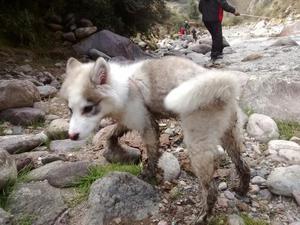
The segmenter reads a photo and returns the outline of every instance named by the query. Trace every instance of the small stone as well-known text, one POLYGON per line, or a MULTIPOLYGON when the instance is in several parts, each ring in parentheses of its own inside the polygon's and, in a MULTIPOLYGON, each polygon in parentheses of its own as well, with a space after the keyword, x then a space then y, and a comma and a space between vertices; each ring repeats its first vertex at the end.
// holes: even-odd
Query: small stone
POLYGON ((66 139, 68 136, 69 123, 64 119, 56 119, 51 122, 47 130, 47 134, 50 139, 57 139, 55 140, 62 139, 66 139))
POLYGON ((293 190, 293 194, 292 192, 294 199, 295 197, 295 199, 299 207, 300 205, 300 189, 299 191, 295 190, 294 192, 293 190))
POLYGON ((251 179, 251 183, 254 184, 261 185, 265 185, 266 184, 266 180, 263 178, 259 176, 255 176, 255 177, 251 179))
POLYGON ((20 66, 17 68, 17 72, 18 71, 25 73, 29 73, 33 71, 33 68, 28 64, 20 66))
POLYGON ((178 160, 172 153, 164 152, 160 158, 159 159, 158 164, 158 168, 162 169, 163 173, 163 177, 165 181, 171 181, 176 179, 179 177, 181 169, 180 170, 180 165, 178 160))
POLYGON ((90 27, 94 26, 91 20, 85 18, 81 18, 83 19, 80 19, 79 24, 79 26, 84 27, 90 27))
POLYGON ((252 54, 251 54, 247 56, 243 59, 242 58, 242 62, 253 61, 259 59, 263 57, 263 55, 259 53, 254 53, 252 54))
POLYGON ((226 198, 218 197, 217 202, 218 206, 225 209, 226 208, 228 208, 228 199, 226 198))
POLYGON ((57 92, 57 89, 54 87, 47 85, 43 86, 38 86, 37 88, 40 94, 41 98, 46 98, 55 96, 57 92))
POLYGON ((78 39, 82 39, 89 36, 97 31, 97 27, 93 26, 95 27, 91 27, 79 28, 75 30, 75 34, 78 39))
POLYGON ((157 225, 168 225, 168 223, 166 221, 162 220, 163 221, 159 221, 157 225))
POLYGON ((236 199, 235 198, 235 195, 231 192, 227 190, 224 192, 224 195, 227 199, 232 200, 236 199))
POLYGON ((13 216, 7 212, 5 211, 0 207, 0 224, 3 225, 13 225, 13 216))
POLYGON ((257 194, 260 190, 259 186, 257 185, 250 185, 250 193, 255 194, 257 194))
POLYGON ((71 152, 78 151, 85 146, 86 146, 86 140, 75 141, 69 140, 71 139, 67 139, 65 140, 59 140, 51 141, 49 149, 54 152, 59 153, 66 153, 71 152))
POLYGON ((68 33, 63 33, 62 37, 66 40, 72 42, 76 42, 76 37, 74 33, 75 32, 66 32, 68 33))
POLYGON ((218 187, 219 190, 222 191, 226 190, 228 187, 226 182, 221 182, 218 187))
POLYGON ((291 138, 290 141, 292 141, 298 144, 299 146, 300 144, 300 138, 299 137, 295 137, 295 136, 291 138))
POLYGON ((234 214, 235 215, 232 215, 228 216, 228 225, 243 225, 245 224, 243 219, 239 216, 234 214))
POLYGON ((272 193, 267 189, 264 189, 258 192, 260 193, 258 195, 260 199, 268 201, 271 201, 272 197, 272 193))

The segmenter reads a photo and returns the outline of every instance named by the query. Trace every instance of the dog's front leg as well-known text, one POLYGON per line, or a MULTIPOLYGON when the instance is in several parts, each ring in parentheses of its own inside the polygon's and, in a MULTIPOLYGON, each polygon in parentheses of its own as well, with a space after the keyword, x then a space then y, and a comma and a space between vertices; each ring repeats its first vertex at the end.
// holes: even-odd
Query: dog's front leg
POLYGON ((143 132, 142 133, 142 138, 146 148, 147 152, 147 159, 144 160, 143 171, 141 175, 142 179, 143 179, 149 182, 155 181, 157 177, 158 173, 158 161, 160 156, 159 149, 159 127, 157 123, 154 118, 150 115, 147 120, 146 126, 143 132))
POLYGON ((140 161, 141 155, 139 151, 135 149, 128 146, 121 146, 119 143, 119 138, 120 138, 130 130, 126 127, 120 124, 116 124, 114 128, 111 131, 108 137, 107 142, 107 147, 103 154, 106 159, 110 162, 115 163, 137 163, 140 161))

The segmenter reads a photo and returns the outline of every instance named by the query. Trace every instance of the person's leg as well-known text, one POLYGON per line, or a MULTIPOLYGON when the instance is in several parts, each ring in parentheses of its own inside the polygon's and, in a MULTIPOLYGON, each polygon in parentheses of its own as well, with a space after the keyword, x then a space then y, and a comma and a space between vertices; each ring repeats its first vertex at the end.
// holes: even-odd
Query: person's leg
POLYGON ((215 42, 216 47, 215 47, 217 54, 216 53, 217 57, 218 57, 222 56, 223 52, 223 47, 224 49, 223 43, 222 26, 221 22, 217 22, 214 24, 215 32, 215 40, 216 44, 215 42))
POLYGON ((211 59, 214 60, 216 59, 218 54, 217 52, 216 37, 216 33, 215 22, 204 22, 205 25, 211 35, 212 39, 212 44, 211 55, 211 59))

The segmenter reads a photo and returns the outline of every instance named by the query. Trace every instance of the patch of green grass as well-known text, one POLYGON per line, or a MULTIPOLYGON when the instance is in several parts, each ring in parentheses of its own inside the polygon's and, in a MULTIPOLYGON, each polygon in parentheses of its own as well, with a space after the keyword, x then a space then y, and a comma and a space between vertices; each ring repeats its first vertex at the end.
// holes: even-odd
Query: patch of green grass
MULTIPOLYGON (((222 214, 217 216, 216 216, 210 219, 208 225, 229 225, 228 219, 227 215, 222 214)), ((266 225, 270 224, 265 221, 257 219, 254 219, 249 216, 245 214, 240 215, 240 216, 244 221, 245 225, 266 225)))
POLYGON ((141 172, 141 167, 140 165, 112 164, 108 164, 110 165, 102 166, 98 166, 90 168, 89 173, 88 175, 80 178, 76 185, 78 187, 79 193, 82 193, 84 197, 88 196, 90 190, 90 186, 91 186, 93 182, 103 177, 109 173, 112 172, 116 171, 121 172, 126 172, 131 173, 131 174, 136 176, 140 174, 141 172))
POLYGON ((34 129, 41 128, 45 126, 45 121, 43 119, 35 121, 28 126, 32 127, 34 129))
POLYGON ((243 110, 248 117, 252 114, 256 113, 255 112, 252 108, 248 107, 244 109, 243 110))
POLYGON ((270 224, 265 221, 257 219, 252 218, 245 214, 242 214, 241 217, 243 218, 245 225, 267 225, 270 224))
POLYGON ((300 123, 291 121, 276 121, 279 131, 280 137, 281 139, 288 140, 292 137, 295 136, 300 136, 300 123))
POLYGON ((19 170, 18 176, 16 181, 9 181, 5 187, 0 191, 0 207, 5 209, 6 207, 9 196, 15 189, 15 187, 19 184, 27 181, 28 179, 27 174, 29 173, 30 169, 30 167, 25 167, 25 168, 20 171, 19 170))
POLYGON ((23 216, 15 220, 18 220, 16 221, 18 225, 32 225, 34 220, 34 216, 28 215, 23 215, 23 216))

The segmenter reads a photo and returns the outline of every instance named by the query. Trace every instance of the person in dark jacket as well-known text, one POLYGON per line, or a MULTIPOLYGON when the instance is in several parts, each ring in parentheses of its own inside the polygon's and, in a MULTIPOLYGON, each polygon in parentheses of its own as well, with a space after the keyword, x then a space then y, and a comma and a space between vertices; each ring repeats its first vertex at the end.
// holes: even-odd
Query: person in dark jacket
POLYGON ((210 33, 212 37, 211 59, 213 62, 218 59, 222 58, 224 45, 223 47, 222 25, 223 15, 223 10, 224 10, 233 14, 236 16, 240 15, 233 6, 232 6, 225 0, 200 0, 199 3, 199 10, 201 13, 204 24, 210 33))

